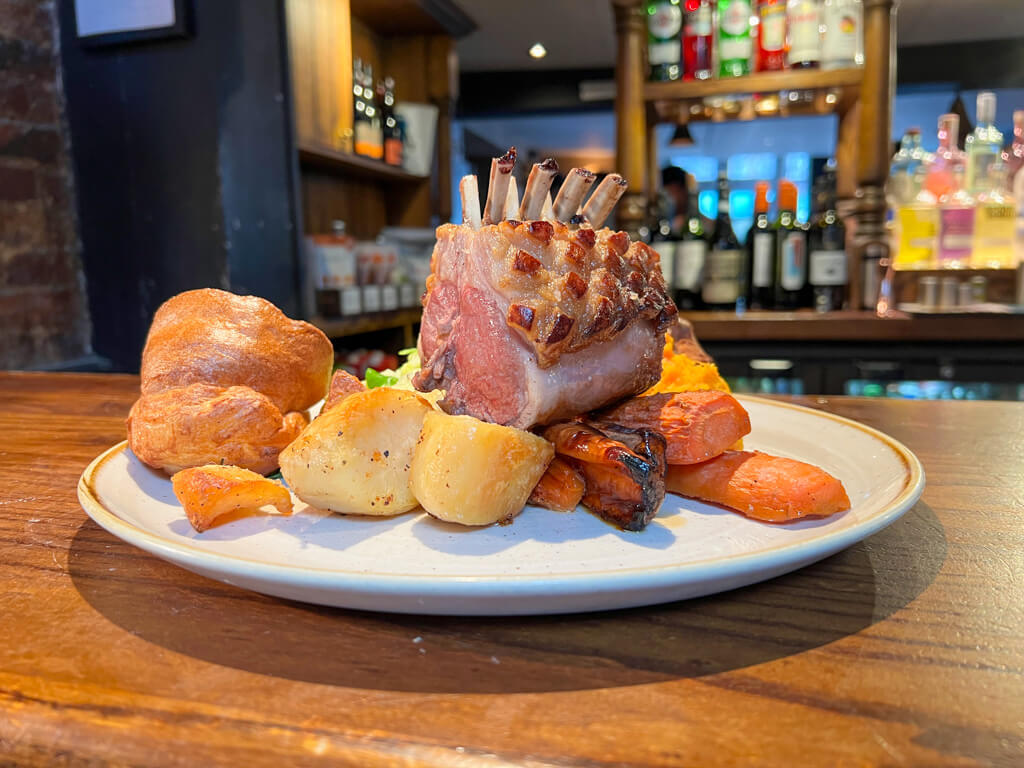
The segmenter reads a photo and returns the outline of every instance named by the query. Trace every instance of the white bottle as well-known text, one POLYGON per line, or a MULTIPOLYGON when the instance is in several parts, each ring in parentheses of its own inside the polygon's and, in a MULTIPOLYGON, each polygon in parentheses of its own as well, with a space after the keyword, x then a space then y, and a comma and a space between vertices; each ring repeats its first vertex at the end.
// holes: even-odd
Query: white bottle
POLYGON ((821 60, 820 18, 820 8, 817 0, 787 0, 787 42, 788 46, 787 65, 792 68, 818 68, 821 60))
POLYGON ((829 70, 863 65, 863 8, 861 0, 824 0, 822 8, 822 23, 824 30, 822 37, 822 69, 829 70))
POLYGON ((1018 264, 1024 263, 1024 168, 1015 174, 1013 184, 1013 195, 1017 206, 1016 229, 1015 254, 1018 264))

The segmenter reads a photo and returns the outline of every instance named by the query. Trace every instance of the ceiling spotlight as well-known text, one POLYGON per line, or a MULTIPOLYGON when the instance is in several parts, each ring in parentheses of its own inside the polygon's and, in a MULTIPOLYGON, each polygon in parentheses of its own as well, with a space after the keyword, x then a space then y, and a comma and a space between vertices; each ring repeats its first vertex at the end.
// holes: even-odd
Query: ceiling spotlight
POLYGON ((528 52, 531 57, 537 59, 541 59, 547 55, 547 51, 541 42, 535 42, 530 48, 528 52))

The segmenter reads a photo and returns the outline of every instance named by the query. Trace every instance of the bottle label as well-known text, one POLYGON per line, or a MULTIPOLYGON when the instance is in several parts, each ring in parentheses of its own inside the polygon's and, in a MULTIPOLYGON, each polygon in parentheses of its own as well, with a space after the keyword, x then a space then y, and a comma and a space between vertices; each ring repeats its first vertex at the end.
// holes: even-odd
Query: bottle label
POLYGON ((859 44, 861 21, 856 12, 859 6, 844 9, 833 6, 826 6, 824 12, 824 20, 825 30, 822 41, 822 56, 829 61, 844 61, 852 63, 856 60, 859 44))
POLYGON ((806 245, 806 233, 798 231, 780 233, 780 284, 783 289, 789 291, 797 291, 803 289, 806 283, 807 276, 806 245))
POLYGON ((772 261, 774 241, 774 236, 770 233, 755 233, 753 243, 752 285, 756 288, 767 288, 772 286, 772 261))
POLYGON ((998 146, 987 146, 981 147, 975 142, 968 154, 967 173, 967 186, 970 191, 976 192, 985 187, 991 165, 998 159, 1000 150, 998 146))
POLYGON ((820 57, 819 18, 817 4, 811 0, 805 0, 796 5, 794 10, 788 14, 789 36, 789 44, 790 48, 788 59, 790 64, 803 62, 818 61, 820 57))
POLYGON ((899 234, 899 246, 895 256, 896 264, 902 266, 928 266, 932 259, 935 247, 935 240, 937 227, 936 212, 934 208, 903 206, 898 209, 896 217, 899 234))
POLYGON ((734 36, 749 35, 751 11, 750 4, 744 0, 734 0, 728 4, 721 17, 721 28, 726 34, 734 36))
POLYGON ((680 241, 676 247, 674 278, 674 285, 676 289, 696 292, 700 287, 703 274, 707 251, 707 243, 702 240, 680 241))
POLYGON ((672 286, 674 263, 677 243, 674 241, 657 241, 650 246, 658 253, 659 257, 660 266, 666 285, 672 286))
POLYGON ((654 39, 665 40, 677 36, 681 30, 683 17, 679 6, 667 2, 663 2, 656 6, 655 12, 649 15, 647 20, 649 33, 654 39))
POLYGON ((721 39, 719 44, 720 60, 725 61, 740 60, 745 61, 750 58, 752 47, 752 43, 749 37, 743 38, 730 39, 726 38, 721 39))
POLYGON ((971 260, 973 266, 981 267, 1014 266, 1014 242, 1016 234, 1016 211, 1012 205, 1001 203, 987 203, 978 207, 976 213, 975 235, 971 260))
POLYGON ((760 45, 763 50, 770 52, 774 52, 783 50, 785 43, 786 19, 785 4, 780 2, 767 6, 763 6, 760 10, 761 14, 760 23, 760 45))
POLYGON ((653 65, 668 64, 678 64, 680 60, 681 50, 681 43, 677 40, 666 42, 651 42, 648 47, 649 64, 653 65))
POLYGON ((842 250, 820 250, 811 252, 809 259, 809 281, 812 286, 839 286, 847 284, 847 253, 842 250))
POLYGON ((939 210, 939 260, 961 259, 969 256, 972 246, 974 230, 975 212, 973 208, 944 208, 939 210))
POLYGON ((741 280, 742 251, 736 250, 716 250, 711 251, 708 258, 706 277, 703 285, 702 296, 705 302, 709 304, 728 304, 733 303, 738 299, 741 280))
POLYGON ((712 35, 712 14, 710 4, 702 4, 696 11, 688 14, 686 21, 685 33, 687 37, 706 37, 712 35))

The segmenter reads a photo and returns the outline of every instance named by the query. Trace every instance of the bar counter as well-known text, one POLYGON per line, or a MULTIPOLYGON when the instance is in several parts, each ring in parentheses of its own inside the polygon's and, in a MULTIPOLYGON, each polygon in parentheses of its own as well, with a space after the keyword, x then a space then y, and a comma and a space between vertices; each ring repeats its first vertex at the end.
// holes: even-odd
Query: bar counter
POLYGON ((810 310, 790 312, 753 310, 739 315, 734 312, 680 311, 693 324, 696 335, 703 342, 743 341, 802 342, 836 342, 909 343, 914 342, 965 343, 990 342, 1024 344, 1024 314, 969 314, 901 315, 889 318, 879 318, 875 313, 863 311, 840 311, 821 314, 810 310))
POLYGON ((0 763, 24 765, 275 765, 410 766, 1019 765, 1024 759, 1024 530, 1024 404, 988 402, 915 402, 806 397, 798 402, 865 422, 906 443, 924 463, 928 485, 920 502, 891 527, 829 559, 769 582, 697 600, 607 613, 514 619, 468 619, 387 615, 317 607, 266 597, 194 575, 125 544, 91 522, 77 503, 76 483, 87 462, 124 437, 124 419, 139 387, 134 376, 0 373, 0 628, 0 763))

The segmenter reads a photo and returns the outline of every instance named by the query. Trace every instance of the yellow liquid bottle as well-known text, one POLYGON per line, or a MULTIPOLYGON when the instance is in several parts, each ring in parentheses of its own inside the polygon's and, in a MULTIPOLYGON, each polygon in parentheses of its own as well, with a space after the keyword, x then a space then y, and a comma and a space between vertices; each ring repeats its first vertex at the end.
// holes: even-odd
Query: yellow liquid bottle
POLYGON ((897 269, 928 269, 934 265, 938 218, 935 206, 925 203, 916 202, 896 208, 897 249, 894 264, 897 269))
POLYGON ((1005 164, 997 161, 989 170, 988 189, 979 195, 975 215, 975 225, 970 262, 971 268, 1012 268, 1016 266, 1015 248, 1016 226, 1016 202, 1007 189, 1007 176, 1005 164))

